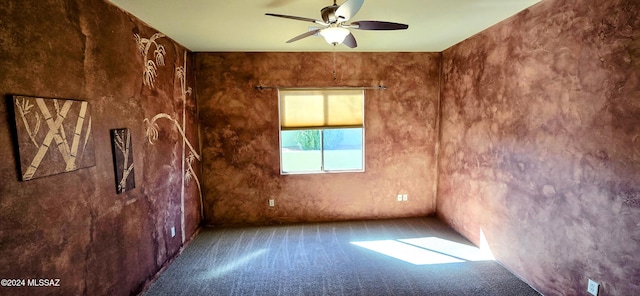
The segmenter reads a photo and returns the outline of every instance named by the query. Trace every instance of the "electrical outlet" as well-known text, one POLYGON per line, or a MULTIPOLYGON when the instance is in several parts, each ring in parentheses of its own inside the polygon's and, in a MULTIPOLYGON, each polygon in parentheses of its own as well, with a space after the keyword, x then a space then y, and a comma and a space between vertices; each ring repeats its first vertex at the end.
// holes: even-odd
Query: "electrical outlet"
POLYGON ((397 200, 400 201, 404 200, 403 199, 403 198, 402 194, 398 194, 397 196, 397 200))
POLYGON ((405 201, 409 200, 408 199, 408 194, 403 194, 402 196, 402 200, 405 201))
POLYGON ((273 199, 269 199, 269 207, 274 207, 275 205, 275 200, 273 199))
POLYGON ((171 227, 171 237, 175 237, 176 233, 175 232, 175 227, 171 227))
POLYGON ((587 291, 591 294, 595 296, 598 296, 599 288, 599 284, 596 282, 590 279, 588 281, 588 286, 587 291))

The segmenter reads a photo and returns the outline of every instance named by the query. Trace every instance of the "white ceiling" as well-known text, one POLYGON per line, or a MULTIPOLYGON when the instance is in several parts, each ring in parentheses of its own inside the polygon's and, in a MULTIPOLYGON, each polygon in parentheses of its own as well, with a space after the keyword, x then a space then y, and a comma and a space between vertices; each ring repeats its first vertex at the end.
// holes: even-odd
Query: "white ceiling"
MULTIPOLYGON (((332 0, 130 0, 109 0, 114 4, 129 12, 194 52, 217 52, 222 51, 245 52, 333 51, 332 46, 326 43, 322 37, 313 36, 288 44, 284 42, 307 31, 314 23, 266 16, 266 12, 320 19, 320 9, 333 4, 332 0)), ((352 30, 358 44, 357 48, 351 49, 343 45, 335 47, 339 51, 378 52, 439 52, 531 6, 541 0, 366 0, 360 11, 349 21, 368 20, 378 20, 409 24, 409 29, 401 31, 376 31, 352 30)), ((345 0, 338 0, 338 6, 345 0)))

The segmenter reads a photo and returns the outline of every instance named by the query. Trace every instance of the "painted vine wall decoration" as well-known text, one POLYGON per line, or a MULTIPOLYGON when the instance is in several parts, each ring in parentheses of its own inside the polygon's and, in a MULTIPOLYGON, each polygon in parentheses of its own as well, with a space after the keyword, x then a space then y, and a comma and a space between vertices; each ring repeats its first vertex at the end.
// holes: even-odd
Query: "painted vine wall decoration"
POLYGON ((51 99, 23 96, 14 96, 16 126, 22 175, 23 181, 70 171, 88 167, 95 166, 95 156, 91 128, 91 114, 88 102, 64 99, 51 99))
MULTIPOLYGON (((191 95, 192 91, 191 87, 187 87, 186 77, 187 59, 186 51, 183 56, 183 65, 175 68, 176 77, 180 83, 182 104, 182 122, 166 113, 161 113, 157 114, 150 119, 146 117, 143 121, 146 130, 145 135, 149 143, 153 145, 158 140, 159 130, 158 121, 162 119, 167 120, 175 126, 182 138, 182 177, 181 200, 181 225, 182 241, 185 242, 185 212, 184 208, 185 198, 185 182, 189 182, 192 180, 196 183, 200 199, 201 212, 200 214, 203 219, 203 206, 201 185, 193 166, 194 160, 201 161, 201 156, 189 140, 186 134, 186 112, 187 96, 191 95)), ((157 43, 157 39, 164 37, 161 33, 156 33, 150 39, 142 38, 137 34, 134 34, 140 51, 145 60, 145 68, 143 74, 143 83, 151 89, 155 88, 153 82, 157 76, 157 65, 164 66, 164 56, 166 52, 163 45, 157 43), (156 49, 154 51, 155 61, 146 58, 152 44, 156 49)))
POLYGON ((157 70, 158 66, 164 66, 164 55, 166 55, 166 51, 163 45, 158 43, 156 40, 166 36, 160 33, 156 33, 149 38, 142 38, 136 33, 134 36, 141 54, 145 60, 145 64, 143 72, 143 83, 152 90, 154 87, 154 82, 157 75, 157 70), (147 58, 148 53, 152 46, 156 47, 155 48, 154 53, 155 61, 147 58))

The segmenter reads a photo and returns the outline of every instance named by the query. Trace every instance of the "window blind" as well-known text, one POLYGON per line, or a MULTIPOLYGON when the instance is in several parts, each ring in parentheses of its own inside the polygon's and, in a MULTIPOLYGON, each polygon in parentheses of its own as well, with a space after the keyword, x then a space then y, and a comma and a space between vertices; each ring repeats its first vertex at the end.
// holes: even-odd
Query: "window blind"
POLYGON ((364 113, 364 90, 360 89, 279 89, 280 105, 280 113, 281 129, 286 130, 298 129, 331 128, 363 127, 364 113))

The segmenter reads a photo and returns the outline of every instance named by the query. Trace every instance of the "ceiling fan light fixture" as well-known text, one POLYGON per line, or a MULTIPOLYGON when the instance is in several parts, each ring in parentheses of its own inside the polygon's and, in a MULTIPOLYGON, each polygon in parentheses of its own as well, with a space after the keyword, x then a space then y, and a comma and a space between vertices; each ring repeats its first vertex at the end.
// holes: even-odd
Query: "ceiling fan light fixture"
POLYGON ((341 44, 350 33, 348 29, 340 27, 331 27, 323 29, 318 33, 323 37, 324 37, 325 41, 330 44, 335 45, 341 44))

